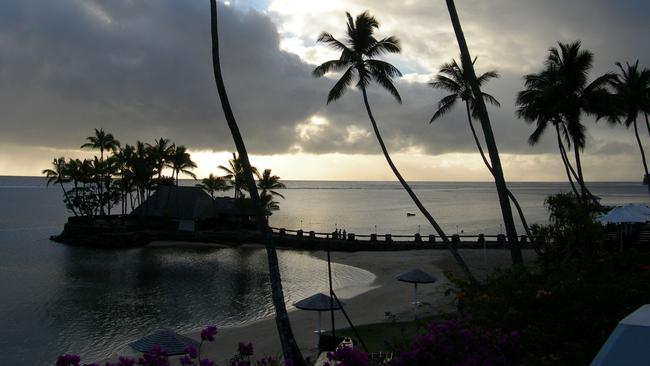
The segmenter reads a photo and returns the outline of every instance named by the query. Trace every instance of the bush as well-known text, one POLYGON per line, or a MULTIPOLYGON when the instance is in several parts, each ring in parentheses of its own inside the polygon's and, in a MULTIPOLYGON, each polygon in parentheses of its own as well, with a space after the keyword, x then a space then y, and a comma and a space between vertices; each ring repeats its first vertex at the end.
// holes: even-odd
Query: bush
POLYGON ((501 366, 520 365, 522 352, 520 342, 519 332, 506 332, 496 329, 487 329, 473 324, 469 318, 461 318, 435 323, 431 323, 426 326, 426 332, 413 340, 409 349, 403 352, 391 363, 395 366, 427 366, 431 365, 444 366, 477 366, 482 365, 501 366))
POLYGON ((580 365, 589 364, 618 322, 650 299, 650 255, 641 253, 629 252, 585 256, 568 260, 548 261, 528 267, 515 267, 498 271, 483 282, 478 284, 456 280, 460 310, 472 314, 474 323, 487 327, 500 327, 521 332, 526 365, 580 365))

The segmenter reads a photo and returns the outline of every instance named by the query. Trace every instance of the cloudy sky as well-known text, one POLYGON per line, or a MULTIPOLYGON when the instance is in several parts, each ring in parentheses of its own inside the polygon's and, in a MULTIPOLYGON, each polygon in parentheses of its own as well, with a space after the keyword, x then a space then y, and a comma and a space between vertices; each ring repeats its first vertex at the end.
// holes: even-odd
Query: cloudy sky
MULTIPOLYGON (((385 57, 405 74, 396 84, 404 101, 400 106, 377 86, 369 93, 370 101, 384 137, 404 174, 411 180, 490 180, 477 152, 461 107, 429 126, 436 102, 445 95, 426 86, 441 64, 458 55, 457 46, 443 0, 380 1, 376 0, 234 0, 219 4, 223 70, 231 101, 255 166, 272 169, 286 179, 392 180, 370 127, 360 94, 355 89, 333 104, 324 104, 335 77, 316 79, 310 75, 315 65, 339 55, 315 42, 321 30, 343 37, 346 10, 356 14, 367 9, 381 21, 379 36, 395 35, 402 41, 403 53, 385 57)), ((56 156, 85 156, 77 148, 96 126, 107 129, 125 144, 165 137, 188 147, 199 164, 199 176, 205 175, 224 162, 233 145, 222 114, 212 76, 208 0, 4 0, 0 6, 0 175, 37 175, 56 156)), ((650 66, 650 49, 648 45, 650 2, 643 0, 456 0, 472 55, 478 56, 477 72, 495 69, 502 75, 484 88, 501 102, 501 108, 489 108, 507 179, 525 181, 564 179, 556 146, 550 133, 534 148, 526 143, 532 128, 514 115, 514 100, 524 74, 539 71, 550 46, 580 39, 596 56, 591 78, 615 69, 614 62, 639 60, 643 66, 650 66)), ((641 163, 632 131, 587 119, 588 137, 584 169, 588 180, 641 180, 641 163)), ((644 129, 644 142, 650 142, 644 129)))

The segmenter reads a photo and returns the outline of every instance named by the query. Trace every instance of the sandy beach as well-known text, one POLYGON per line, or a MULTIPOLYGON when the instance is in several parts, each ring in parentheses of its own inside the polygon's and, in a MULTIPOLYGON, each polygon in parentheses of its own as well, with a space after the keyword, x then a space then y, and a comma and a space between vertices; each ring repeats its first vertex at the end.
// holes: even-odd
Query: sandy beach
MULTIPOLYGON (((452 257, 446 250, 417 250, 417 251, 332 253, 332 260, 338 263, 358 267, 372 272, 377 277, 370 286, 341 288, 336 290, 337 294, 345 304, 345 308, 355 325, 367 324, 387 321, 386 312, 396 315, 397 320, 409 320, 413 318, 412 298, 413 292, 413 285, 394 280, 396 275, 407 270, 418 268, 435 276, 439 280, 433 284, 419 286, 419 300, 423 303, 418 313, 424 315, 452 311, 456 308, 454 295, 446 296, 445 292, 451 287, 450 283, 443 273, 448 270, 454 271, 456 267, 452 257)), ((256 356, 271 355, 280 355, 280 346, 277 335, 275 320, 272 318, 237 327, 221 328, 214 342, 204 346, 202 354, 220 363, 234 354, 239 342, 253 342, 256 356)), ((316 339, 315 332, 318 313, 291 309, 289 313, 294 334, 304 356, 314 356, 316 351, 316 339)), ((462 250, 462 255, 477 276, 484 276, 492 268, 510 264, 510 253, 505 250, 488 250, 486 259, 482 250, 462 250)), ((338 311, 335 320, 337 327, 346 328, 348 325, 343 315, 338 311)), ((329 316, 323 316, 323 329, 330 329, 329 316)), ((320 251, 311 254, 324 260, 327 253, 320 251)), ((526 257, 531 259, 535 254, 527 250, 526 257)), ((199 339, 198 331, 188 336, 199 339)))

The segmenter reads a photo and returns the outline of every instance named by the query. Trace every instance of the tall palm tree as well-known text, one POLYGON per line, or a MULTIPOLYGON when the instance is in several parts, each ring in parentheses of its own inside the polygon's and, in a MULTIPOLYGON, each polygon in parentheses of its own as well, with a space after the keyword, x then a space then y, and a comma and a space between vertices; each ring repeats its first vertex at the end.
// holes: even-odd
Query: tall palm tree
POLYGON ((219 43, 217 20, 217 7, 216 0, 210 0, 211 18, 212 52, 214 77, 224 115, 231 133, 243 167, 245 182, 249 189, 250 197, 256 210, 256 221, 259 231, 263 236, 266 249, 269 269, 269 275, 272 293, 272 298, 275 310, 277 327, 285 360, 290 361, 296 366, 307 366, 294 337, 285 304, 281 278, 276 250, 267 224, 264 210, 256 187, 252 169, 245 145, 230 105, 224 83, 220 64, 219 43))
MULTIPOLYGON (((605 118, 611 121, 616 121, 614 100, 608 88, 615 76, 609 72, 588 83, 588 75, 593 63, 593 53, 587 50, 582 50, 580 40, 570 44, 558 43, 558 47, 550 48, 543 72, 524 76, 527 89, 519 93, 517 101, 519 108, 518 114, 530 121, 537 121, 537 129, 528 141, 535 142, 539 137, 548 123, 553 123, 558 131, 565 135, 567 141, 573 145, 576 179, 580 188, 580 195, 585 203, 594 197, 586 187, 581 163, 580 152, 584 150, 586 139, 586 128, 581 120, 583 114, 595 117, 596 119, 605 118)), ((571 165, 567 163, 567 167, 571 169, 571 165)))
POLYGON ((203 178, 200 184, 196 185, 200 187, 214 199, 217 192, 220 192, 228 190, 232 188, 226 181, 223 177, 216 176, 211 173, 207 178, 203 178))
POLYGON ((196 163, 191 160, 191 156, 187 151, 186 147, 181 145, 182 146, 176 146, 168 164, 168 165, 173 171, 175 176, 175 180, 176 186, 178 186, 179 178, 179 174, 183 173, 188 175, 195 179, 196 179, 196 175, 190 170, 197 167, 196 163))
POLYGON ((286 189, 286 185, 280 181, 280 177, 272 174, 272 169, 265 169, 262 174, 256 173, 258 180, 257 186, 263 192, 267 192, 273 196, 277 196, 284 199, 285 197, 280 193, 276 191, 279 189, 286 189))
MULTIPOLYGON (((466 109, 469 126, 483 162, 494 177, 494 171, 486 157, 473 124, 473 118, 479 118, 479 114, 475 99, 470 86, 467 80, 466 73, 460 65, 454 59, 449 63, 442 65, 438 74, 433 81, 428 84, 433 88, 444 90, 450 93, 439 101, 436 111, 429 122, 432 123, 450 111, 455 105, 458 100, 464 102, 466 109)), ((517 199, 511 191, 507 189, 508 196, 515 206, 517 210, 523 226, 529 238, 532 238, 525 216, 517 199)), ((479 86, 494 78, 498 78, 499 74, 495 71, 488 71, 478 77, 479 86)), ((483 99, 500 108, 500 104, 496 98, 489 94, 482 92, 483 99)), ((475 64, 476 58, 471 63, 475 64)))
POLYGON ((398 39, 394 35, 377 40, 374 36, 374 32, 379 26, 378 21, 367 12, 363 12, 354 19, 346 11, 347 21, 347 35, 346 44, 333 37, 330 33, 323 32, 317 40, 341 52, 339 59, 327 61, 314 69, 313 75, 320 78, 329 72, 343 72, 341 77, 329 92, 327 100, 327 104, 340 98, 353 83, 356 77, 356 85, 361 91, 364 103, 376 137, 386 160, 391 169, 405 190, 422 213, 428 220, 445 243, 459 265, 466 275, 472 278, 471 272, 465 262, 439 225, 423 205, 398 170, 389 154, 372 113, 369 103, 366 90, 372 81, 385 88, 401 104, 401 98, 393 83, 393 78, 401 75, 400 71, 390 63, 372 58, 387 53, 400 53, 400 47, 398 39))
POLYGON ((619 113, 622 118, 625 125, 628 129, 632 124, 640 152, 644 171, 643 183, 647 185, 650 191, 650 178, 644 149, 639 134, 637 124, 637 119, 640 114, 648 111, 648 97, 650 94, 650 70, 646 69, 639 69, 639 61, 637 60, 633 65, 627 63, 625 69, 620 62, 616 63, 621 72, 613 79, 611 83, 616 94, 619 113))
MULTIPOLYGON (((509 199, 507 192, 507 187, 504 176, 496 143, 485 103, 484 98, 476 98, 476 105, 491 163, 496 187, 511 254, 513 264, 523 264, 523 258, 519 244, 509 199)), ((460 50, 461 57, 467 80, 472 90, 473 95, 483 95, 471 61, 472 60, 463 32, 457 12, 453 0, 446 0, 447 7, 460 50)))
POLYGON ((79 216, 78 215, 73 205, 64 186, 64 183, 67 183, 71 181, 66 168, 66 162, 64 157, 54 158, 52 164, 52 168, 43 170, 42 174, 46 175, 46 185, 48 186, 51 184, 59 184, 63 192, 66 203, 75 216, 79 216))

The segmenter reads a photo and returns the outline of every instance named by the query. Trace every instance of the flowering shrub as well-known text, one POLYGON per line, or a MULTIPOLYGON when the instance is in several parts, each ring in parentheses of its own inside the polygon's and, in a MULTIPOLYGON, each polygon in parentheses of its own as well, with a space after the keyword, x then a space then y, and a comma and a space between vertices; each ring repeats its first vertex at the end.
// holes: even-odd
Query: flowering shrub
POLYGON ((329 360, 326 364, 326 366, 364 366, 368 365, 368 355, 354 348, 344 347, 340 347, 334 352, 329 352, 327 356, 329 360))
POLYGON ((431 365, 442 366, 506 366, 522 364, 522 349, 520 343, 520 335, 516 332, 505 332, 497 330, 489 330, 470 324, 467 317, 461 320, 455 319, 437 323, 431 323, 426 326, 426 332, 413 340, 409 349, 403 352, 391 363, 395 366, 427 366, 431 365))
MULTIPOLYGON (((118 363, 107 362, 104 366, 171 366, 168 356, 164 349, 156 346, 144 354, 136 360, 128 357, 119 357, 118 363)), ((202 340, 198 349, 193 346, 188 346, 184 351, 185 354, 179 360, 181 366, 217 366, 215 362, 206 358, 201 358, 199 353, 204 342, 213 342, 218 329, 214 326, 209 326, 201 331, 200 335, 202 340)), ((228 366, 291 366, 291 361, 286 361, 283 363, 270 356, 254 361, 252 360, 253 352, 253 345, 250 343, 240 343, 238 347, 238 353, 228 362, 228 366)), ((57 358, 56 366, 101 366, 95 363, 89 364, 81 364, 81 358, 76 355, 64 354, 57 358)))

